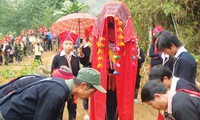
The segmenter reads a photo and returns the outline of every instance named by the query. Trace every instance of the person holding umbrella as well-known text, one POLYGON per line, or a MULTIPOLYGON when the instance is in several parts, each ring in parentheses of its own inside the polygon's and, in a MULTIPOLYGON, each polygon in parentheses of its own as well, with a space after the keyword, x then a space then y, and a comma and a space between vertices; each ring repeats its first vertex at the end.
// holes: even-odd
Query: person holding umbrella
MULTIPOLYGON (((80 58, 81 64, 82 62, 83 67, 91 67, 92 65, 91 61, 92 55, 92 32, 93 26, 90 27, 86 29, 85 30, 85 37, 86 37, 84 41, 86 41, 80 46, 79 51, 79 56, 81 57, 85 57, 81 59, 80 58)), ((85 113, 84 120, 89 120, 89 117, 88 104, 89 99, 84 99, 83 102, 83 107, 85 111, 85 113)))

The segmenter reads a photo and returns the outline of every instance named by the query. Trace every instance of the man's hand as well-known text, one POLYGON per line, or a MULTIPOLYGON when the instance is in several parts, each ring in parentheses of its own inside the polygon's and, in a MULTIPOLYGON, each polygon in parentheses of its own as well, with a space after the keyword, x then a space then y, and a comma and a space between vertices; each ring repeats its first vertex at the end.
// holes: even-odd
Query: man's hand
POLYGON ((79 55, 78 53, 79 57, 83 58, 84 57, 84 53, 82 51, 82 47, 79 47, 78 50, 79 55))

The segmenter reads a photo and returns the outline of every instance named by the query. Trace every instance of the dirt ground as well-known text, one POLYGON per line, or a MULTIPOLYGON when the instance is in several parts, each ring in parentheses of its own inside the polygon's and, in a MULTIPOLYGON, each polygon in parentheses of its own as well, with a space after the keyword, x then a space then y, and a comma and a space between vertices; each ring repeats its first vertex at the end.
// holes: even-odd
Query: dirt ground
MULTIPOLYGON (((139 103, 136 104, 135 105, 133 101, 134 107, 134 120, 156 120, 157 111, 153 109, 145 104, 141 103, 140 99, 139 98, 139 103)), ((43 65, 46 66, 48 68, 50 68, 53 57, 56 53, 57 52, 46 52, 42 55, 43 65)), ((32 61, 33 63, 34 58, 33 56, 31 57, 24 57, 23 59, 23 63, 21 64, 20 65, 15 62, 10 65, 11 67, 12 65, 12 69, 19 70, 25 65, 30 65, 32 61)), ((84 114, 83 106, 82 105, 82 101, 80 100, 78 100, 77 113, 77 120, 83 120, 84 114)), ((66 109, 65 108, 64 115, 64 120, 68 120, 68 113, 66 109)), ((141 86, 146 82, 145 78, 147 78, 144 76, 141 81, 141 86)), ((1 79, 0 80, 0 84, 4 83, 9 80, 1 79)), ((4 66, 0 66, 0 69, 4 68, 2 67, 4 66)), ((1 75, 0 78, 2 77, 1 75)))

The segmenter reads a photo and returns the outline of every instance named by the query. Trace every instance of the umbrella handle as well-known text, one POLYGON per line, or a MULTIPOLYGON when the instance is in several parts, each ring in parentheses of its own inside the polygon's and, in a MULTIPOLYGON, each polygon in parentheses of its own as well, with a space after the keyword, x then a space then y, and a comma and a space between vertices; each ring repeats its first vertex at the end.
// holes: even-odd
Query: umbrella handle
POLYGON ((79 30, 79 38, 80 36, 80 18, 78 18, 79 30))

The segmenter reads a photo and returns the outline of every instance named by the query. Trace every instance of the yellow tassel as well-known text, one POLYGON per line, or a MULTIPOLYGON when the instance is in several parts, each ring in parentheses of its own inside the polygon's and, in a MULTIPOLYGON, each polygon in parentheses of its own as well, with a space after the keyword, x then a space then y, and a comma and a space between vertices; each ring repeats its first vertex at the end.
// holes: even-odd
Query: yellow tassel
POLYGON ((119 35, 118 38, 120 40, 122 40, 124 38, 123 35, 119 35))
POLYGON ((120 42, 119 45, 120 46, 125 46, 125 43, 124 42, 120 42))
POLYGON ((98 43, 97 46, 98 48, 102 48, 104 45, 102 43, 98 43))
POLYGON ((123 31, 121 27, 120 26, 117 30, 118 33, 122 33, 123 31))
POLYGON ((119 21, 118 24, 120 26, 123 24, 122 21, 119 21))
POLYGON ((103 58, 99 56, 97 59, 98 61, 102 61, 103 58))
POLYGON ((100 49, 98 49, 97 53, 98 55, 102 54, 102 50, 100 49))
POLYGON ((100 62, 97 66, 97 68, 101 68, 102 66, 102 64, 100 62))
POLYGON ((119 21, 118 17, 115 17, 114 19, 115 21, 119 21))
POLYGON ((101 41, 104 41, 104 38, 102 37, 101 36, 99 40, 101 41))

